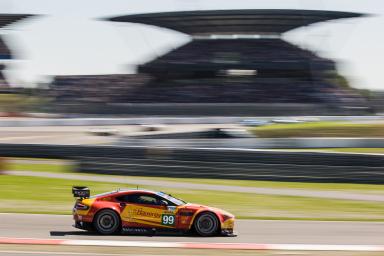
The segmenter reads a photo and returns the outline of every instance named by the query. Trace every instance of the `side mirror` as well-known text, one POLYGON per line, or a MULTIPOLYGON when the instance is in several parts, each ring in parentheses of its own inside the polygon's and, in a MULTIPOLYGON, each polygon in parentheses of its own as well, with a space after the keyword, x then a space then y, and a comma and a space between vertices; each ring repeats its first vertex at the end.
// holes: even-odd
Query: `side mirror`
POLYGON ((161 206, 168 206, 168 202, 164 200, 161 200, 160 203, 161 206))

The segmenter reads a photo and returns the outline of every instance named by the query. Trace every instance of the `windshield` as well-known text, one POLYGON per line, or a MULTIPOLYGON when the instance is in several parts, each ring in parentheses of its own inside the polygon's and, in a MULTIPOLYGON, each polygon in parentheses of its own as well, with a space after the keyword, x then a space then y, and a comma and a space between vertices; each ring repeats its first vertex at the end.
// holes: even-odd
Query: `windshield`
POLYGON ((181 205, 186 204, 186 202, 180 199, 178 199, 170 195, 163 192, 158 192, 157 195, 167 200, 172 202, 173 203, 178 206, 181 205))

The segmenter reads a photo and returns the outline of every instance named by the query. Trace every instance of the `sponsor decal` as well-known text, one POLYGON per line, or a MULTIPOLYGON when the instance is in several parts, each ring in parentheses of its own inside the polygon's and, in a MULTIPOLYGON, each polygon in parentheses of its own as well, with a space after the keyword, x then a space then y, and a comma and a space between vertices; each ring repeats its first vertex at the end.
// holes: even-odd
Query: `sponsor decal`
POLYGON ((133 233, 140 234, 147 233, 151 233, 155 232, 155 229, 153 228, 137 228, 127 227, 123 227, 122 230, 123 232, 128 233, 133 233))
POLYGON ((154 208, 142 206, 127 205, 124 210, 121 214, 123 221, 130 222, 139 223, 149 225, 163 226, 175 228, 176 226, 176 216, 177 208, 174 212, 172 211, 168 211, 168 209, 154 208))
POLYGON ((153 218, 160 218, 161 216, 161 214, 157 212, 152 212, 146 211, 141 208, 137 208, 139 209, 133 209, 134 215, 146 217, 153 218))

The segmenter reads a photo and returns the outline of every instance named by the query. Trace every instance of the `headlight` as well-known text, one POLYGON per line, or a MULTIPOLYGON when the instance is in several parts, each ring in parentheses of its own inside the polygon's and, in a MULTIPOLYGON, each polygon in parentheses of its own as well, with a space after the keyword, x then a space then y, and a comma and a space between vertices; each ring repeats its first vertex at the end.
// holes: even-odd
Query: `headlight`
POLYGON ((233 218, 233 216, 232 215, 228 215, 222 214, 223 220, 224 222, 229 219, 233 218))

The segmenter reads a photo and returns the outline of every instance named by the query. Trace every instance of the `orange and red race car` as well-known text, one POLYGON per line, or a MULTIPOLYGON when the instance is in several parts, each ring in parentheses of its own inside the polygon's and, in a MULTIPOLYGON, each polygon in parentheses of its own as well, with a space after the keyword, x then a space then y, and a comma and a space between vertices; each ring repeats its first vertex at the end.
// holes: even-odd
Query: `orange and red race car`
POLYGON ((76 228, 88 230, 95 229, 99 234, 108 235, 124 232, 133 233, 155 232, 160 230, 186 232, 193 231, 202 236, 229 235, 233 235, 234 221, 234 216, 226 211, 220 209, 202 205, 187 203, 168 194, 161 192, 157 192, 145 190, 125 190, 121 189, 93 196, 90 196, 90 190, 86 187, 73 187, 72 190, 74 197, 78 197, 73 209, 73 215, 76 228))

